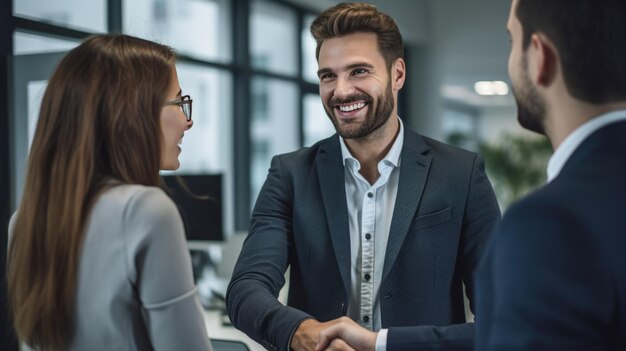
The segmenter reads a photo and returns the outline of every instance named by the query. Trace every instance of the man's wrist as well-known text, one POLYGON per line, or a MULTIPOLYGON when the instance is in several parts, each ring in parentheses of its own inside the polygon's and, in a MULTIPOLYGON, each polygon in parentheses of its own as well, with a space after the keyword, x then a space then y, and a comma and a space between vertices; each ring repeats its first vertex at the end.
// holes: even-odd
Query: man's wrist
POLYGON ((303 323, 309 320, 316 320, 312 317, 308 317, 299 321, 295 327, 296 328, 293 328, 290 336, 288 340, 288 350, 292 350, 292 346, 293 339, 297 331, 303 323))

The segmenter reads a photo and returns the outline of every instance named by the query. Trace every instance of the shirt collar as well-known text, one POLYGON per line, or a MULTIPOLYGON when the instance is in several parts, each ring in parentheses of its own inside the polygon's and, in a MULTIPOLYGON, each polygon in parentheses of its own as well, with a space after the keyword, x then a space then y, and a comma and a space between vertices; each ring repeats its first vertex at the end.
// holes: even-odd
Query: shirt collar
MULTIPOLYGON (((397 136, 391 148, 385 157, 379 162, 386 162, 391 164, 395 167, 399 166, 400 160, 400 155, 402 150, 404 137, 403 124, 402 120, 397 116, 399 123, 399 131, 397 136)), ((346 166, 346 160, 352 160, 360 165, 359 161, 354 157, 346 146, 344 138, 340 136, 340 143, 343 161, 343 165, 346 166)))
POLYGON ((568 160, 582 142, 594 132, 607 125, 616 122, 626 120, 626 110, 616 110, 591 119, 580 126, 569 135, 566 138, 556 150, 549 160, 547 168, 547 174, 548 182, 556 178, 568 160))

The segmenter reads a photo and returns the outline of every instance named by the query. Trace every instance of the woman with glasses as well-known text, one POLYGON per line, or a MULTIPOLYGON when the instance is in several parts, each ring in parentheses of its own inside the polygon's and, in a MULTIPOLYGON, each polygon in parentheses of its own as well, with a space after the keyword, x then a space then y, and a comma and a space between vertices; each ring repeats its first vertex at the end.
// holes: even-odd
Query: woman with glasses
POLYGON ((159 169, 172 170, 179 167, 180 144, 186 131, 191 128, 191 98, 182 95, 176 72, 174 52, 168 47, 144 40, 122 35, 97 35, 89 38, 63 58, 50 80, 43 99, 37 126, 29 157, 23 196, 18 210, 11 220, 8 265, 9 302, 15 329, 21 342, 36 350, 210 350, 201 307, 196 295, 182 221, 175 205, 160 188, 159 169))

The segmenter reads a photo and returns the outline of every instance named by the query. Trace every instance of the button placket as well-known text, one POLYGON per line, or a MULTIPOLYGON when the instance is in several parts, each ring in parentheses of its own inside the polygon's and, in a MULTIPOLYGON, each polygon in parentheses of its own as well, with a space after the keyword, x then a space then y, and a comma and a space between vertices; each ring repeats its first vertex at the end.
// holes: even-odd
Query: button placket
POLYGON ((362 317, 359 323, 366 328, 372 330, 373 326, 373 321, 372 316, 374 304, 374 286, 372 277, 370 272, 374 272, 375 248, 375 241, 371 240, 375 231, 376 199, 376 189, 370 188, 364 195, 362 208, 363 214, 361 227, 363 235, 361 242, 361 271, 363 274, 361 277, 360 287, 361 299, 360 314, 362 317))

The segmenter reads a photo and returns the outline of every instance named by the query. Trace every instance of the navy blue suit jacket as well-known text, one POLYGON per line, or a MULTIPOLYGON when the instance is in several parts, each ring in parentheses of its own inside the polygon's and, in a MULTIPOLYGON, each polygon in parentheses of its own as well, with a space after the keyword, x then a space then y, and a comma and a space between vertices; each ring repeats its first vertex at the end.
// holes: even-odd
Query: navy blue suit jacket
POLYGON ((477 350, 568 350, 626 350, 626 121, 605 126, 588 137, 572 155, 556 178, 508 210, 499 229, 494 236, 477 277, 477 350))
MULTIPOLYGON (((290 337, 301 321, 307 318, 328 321, 346 314, 351 289, 350 238, 342 156, 338 136, 334 135, 308 148, 273 158, 267 179, 260 193, 253 211, 249 233, 237 262, 227 294, 227 306, 232 324, 269 349, 288 350, 290 337), (281 305, 276 298, 284 283, 284 273, 289 265, 290 271, 288 306, 281 305)), ((404 144, 402 148, 398 191, 388 241, 379 296, 383 327, 415 325, 440 326, 465 322, 462 281, 469 287, 473 287, 473 273, 493 228, 499 219, 500 213, 490 184, 484 173, 482 160, 476 155, 421 136, 405 128, 404 144)), ((424 327, 415 337, 426 343, 439 341, 442 336, 430 327, 424 327)), ((462 327, 463 332, 456 336, 471 346, 473 338, 473 326, 469 324, 462 327)))

